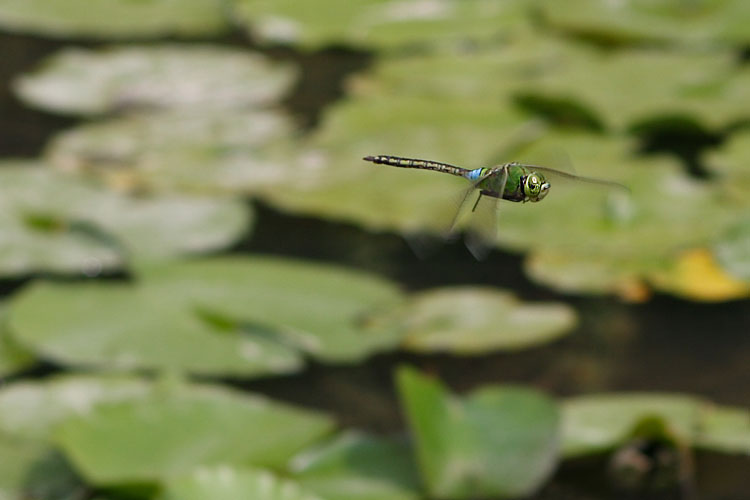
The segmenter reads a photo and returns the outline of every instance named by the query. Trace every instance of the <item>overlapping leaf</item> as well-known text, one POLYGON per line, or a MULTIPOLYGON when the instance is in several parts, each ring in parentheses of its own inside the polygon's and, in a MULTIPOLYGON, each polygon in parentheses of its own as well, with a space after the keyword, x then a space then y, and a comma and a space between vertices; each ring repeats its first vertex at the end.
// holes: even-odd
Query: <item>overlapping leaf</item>
POLYGON ((13 275, 42 271, 95 273, 122 266, 132 257, 157 257, 194 252, 203 252, 228 246, 247 230, 250 220, 248 208, 238 200, 179 195, 161 196, 128 196, 104 190, 76 176, 62 174, 33 163, 19 162, 5 162, 0 170, 0 274, 13 275))
POLYGON ((416 500, 421 497, 419 480, 410 444, 404 439, 386 438, 371 436, 349 430, 317 446, 303 451, 292 459, 288 467, 289 472, 302 487, 319 495, 327 500, 416 500))
POLYGON ((398 374, 398 387, 408 420, 414 434, 416 451, 421 474, 430 494, 437 498, 512 497, 527 496, 537 489, 551 473, 557 462, 558 412, 553 402, 541 394, 529 389, 506 387, 489 387, 477 390, 463 399, 451 394, 437 382, 411 369, 401 369, 398 374))
POLYGON ((678 0, 651 2, 647 0, 625 0, 613 2, 606 2, 595 0, 576 0, 564 3, 553 0, 544 0, 540 3, 542 16, 552 26, 575 35, 582 35, 598 39, 603 42, 636 43, 651 43, 655 42, 711 45, 717 42, 729 43, 741 46, 750 41, 750 35, 746 28, 750 18, 750 9, 744 0, 704 0, 693 2, 685 2, 678 0))
POLYGON ((507 37, 529 26, 528 3, 517 0, 487 3, 480 0, 450 0, 446 1, 426 0, 407 2, 380 0, 329 0, 314 3, 285 0, 271 2, 260 0, 234 0, 234 18, 248 29, 251 35, 267 43, 291 44, 309 48, 318 48, 334 45, 345 45, 367 48, 390 49, 463 44, 469 42, 486 42, 507 37))
POLYGON ((238 467, 223 465, 211 467, 200 467, 188 473, 170 478, 167 482, 159 500, 235 500, 241 498, 254 498, 266 500, 321 500, 321 498, 307 492, 292 481, 276 477, 269 471, 244 467, 238 467))
POLYGON ((111 39, 173 35, 215 35, 227 29, 227 23, 223 15, 220 0, 188 0, 181 3, 178 9, 171 0, 140 0, 135 2, 127 0, 99 0, 92 2, 85 0, 1 0, 0 5, 0 25, 7 30, 57 37, 87 37, 111 39))
POLYGON ((11 374, 24 368, 33 363, 33 356, 19 346, 11 339, 6 326, 6 305, 0 302, 0 380, 6 375, 11 374))
POLYGON ((176 474, 188 473, 196 466, 228 463, 275 467, 281 466, 296 452, 330 432, 333 426, 331 420, 323 415, 272 402, 264 398, 218 388, 179 385, 158 387, 146 397, 131 401, 98 406, 86 415, 68 419, 57 428, 56 440, 66 454, 89 481, 95 484, 160 481, 176 474))
POLYGON ((326 360, 351 361, 359 359, 373 351, 391 348, 399 341, 399 328, 368 323, 370 315, 400 299, 400 294, 393 284, 366 274, 333 267, 279 259, 257 258, 212 259, 170 263, 144 271, 135 284, 94 283, 73 285, 67 284, 39 283, 20 293, 12 307, 10 323, 16 338, 40 356, 60 363, 121 370, 138 368, 183 370, 205 374, 250 376, 271 373, 287 373, 301 369, 304 353, 326 360))
POLYGON ((111 111, 140 109, 153 110, 172 110, 187 109, 194 112, 207 109, 240 110, 266 105, 275 101, 287 92, 294 76, 290 66, 273 63, 256 53, 207 45, 168 45, 117 47, 97 50, 67 49, 53 56, 34 72, 21 77, 15 81, 16 92, 27 103, 50 111, 78 114, 98 114, 111 111))
POLYGON ((745 454, 750 453, 750 413, 743 409, 717 406, 695 397, 679 394, 637 393, 620 393, 575 397, 564 401, 562 405, 563 425, 563 453, 570 457, 612 449, 624 443, 638 424, 645 419, 655 418, 661 420, 674 435, 690 445, 724 452, 745 454))
POLYGON ((523 303, 509 293, 488 288, 456 287, 429 290, 408 298, 399 312, 405 329, 404 346, 408 349, 421 352, 440 351, 449 351, 456 354, 481 354, 497 349, 519 349, 550 341, 566 333, 576 322, 575 312, 565 305, 552 303, 536 304, 523 303))

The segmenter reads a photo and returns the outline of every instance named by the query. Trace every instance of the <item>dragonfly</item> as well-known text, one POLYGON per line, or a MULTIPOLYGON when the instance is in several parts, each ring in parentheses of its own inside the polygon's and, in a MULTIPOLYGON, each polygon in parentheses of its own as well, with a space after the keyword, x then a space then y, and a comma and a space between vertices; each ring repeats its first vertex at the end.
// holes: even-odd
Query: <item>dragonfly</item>
MULTIPOLYGON (((449 234, 453 233, 463 206, 474 191, 479 193, 470 211, 475 212, 483 196, 520 203, 543 201, 552 187, 548 178, 557 177, 630 191, 626 186, 613 181, 581 176, 547 167, 516 162, 511 162, 489 167, 470 169, 436 161, 388 155, 364 156, 363 160, 377 164, 441 172, 467 179, 471 184, 462 197, 456 214, 450 226, 449 234)), ((483 258, 486 254, 487 247, 469 244, 469 248, 476 257, 483 258)), ((491 242, 494 238, 494 234, 485 238, 491 242)), ((492 223, 493 232, 498 226, 492 223)))

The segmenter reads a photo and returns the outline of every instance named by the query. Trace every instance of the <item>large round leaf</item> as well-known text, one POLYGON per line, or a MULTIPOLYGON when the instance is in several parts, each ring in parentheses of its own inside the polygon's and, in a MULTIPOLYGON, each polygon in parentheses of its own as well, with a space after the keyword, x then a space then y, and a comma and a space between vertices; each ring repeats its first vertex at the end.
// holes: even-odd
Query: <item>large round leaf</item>
POLYGON ((0 302, 0 380, 7 375, 23 369, 33 363, 33 356, 28 352, 16 344, 10 336, 6 324, 6 305, 0 302))
POLYGON ((483 42, 509 36, 528 27, 527 4, 521 0, 508 0, 488 3, 481 0, 448 0, 436 2, 401 3, 382 0, 321 0, 312 5, 301 5, 293 0, 278 0, 271 2, 260 0, 233 0, 235 18, 249 30, 253 36, 267 43, 280 43, 300 45, 307 48, 318 48, 330 45, 353 45, 365 48, 408 48, 414 46, 433 46, 454 45, 469 42, 483 42))
POLYGON ((463 399, 451 394, 437 382, 411 369, 404 368, 398 372, 397 385, 414 438, 420 470, 424 481, 431 495, 437 498, 515 497, 530 495, 548 478, 556 465, 558 454, 558 412, 554 403, 547 397, 533 390, 510 387, 488 387, 477 390, 463 399))
POLYGON ((654 2, 647 0, 621 0, 614 2, 594 0, 576 0, 564 3, 553 0, 544 0, 541 4, 542 17, 555 28, 570 32, 575 35, 590 37, 608 43, 615 42, 630 43, 675 42, 689 44, 701 43, 708 45, 718 42, 733 43, 741 46, 750 42, 747 26, 750 21, 750 9, 744 0, 705 0, 687 3, 677 0, 654 2))
POLYGON ((132 401, 98 406, 86 415, 66 420, 57 428, 56 440, 65 453, 92 484, 105 484, 135 482, 155 482, 177 474, 189 472, 194 466, 227 463, 279 467, 298 451, 332 430, 332 421, 325 416, 279 404, 258 396, 250 396, 224 389, 166 384, 158 387, 146 397, 132 401))
POLYGON ((194 36, 217 34, 227 29, 220 0, 182 0, 178 7, 172 0, 99 0, 92 2, 85 0, 0 0, 0 25, 9 30, 58 37, 81 37, 112 38, 153 37, 173 34, 194 36))
POLYGON ((292 481, 278 478, 269 471, 244 467, 235 467, 224 465, 211 467, 200 467, 186 474, 171 478, 167 481, 163 492, 158 500, 229 500, 246 499, 273 500, 322 500, 307 492, 292 481))
POLYGON ((292 81, 293 73, 289 66, 272 63, 259 54, 207 45, 160 45, 123 47, 96 50, 68 49, 48 59, 37 71, 15 80, 15 88, 20 97, 28 103, 51 111, 80 114, 94 114, 123 109, 206 109, 239 110, 264 105, 275 101, 287 91, 292 81))
POLYGON ((446 288, 425 291, 408 298, 398 316, 405 328, 404 347, 420 352, 447 351, 457 354, 481 354, 496 349, 519 349, 550 341, 566 333, 576 322, 575 311, 563 304, 529 304, 521 302, 510 293, 487 288, 460 287, 446 288))
POLYGON ((121 266, 131 257, 160 257, 191 252, 206 251, 227 246, 246 231, 249 223, 248 207, 238 200, 190 196, 129 196, 105 190, 77 177, 53 171, 35 164, 13 162, 2 164, 0 175, 0 274, 9 275, 42 271, 95 273, 103 269, 111 269, 121 266))
POLYGON ((41 356, 61 363, 113 369, 145 368, 186 370, 197 373, 251 376, 267 373, 286 373, 301 368, 303 352, 330 361, 358 360, 373 351, 393 347, 399 340, 398 330, 368 321, 369 316, 401 299, 401 295, 393 284, 363 273, 332 267, 271 258, 219 259, 167 263, 144 270, 136 284, 93 283, 85 284, 38 283, 17 296, 11 311, 11 327, 16 338, 41 356))
POLYGON ((194 192, 216 192, 246 193, 268 186, 280 186, 299 175, 297 169, 274 160, 271 156, 270 144, 280 143, 292 133, 292 123, 278 112, 271 111, 214 109, 216 110, 186 110, 155 113, 138 113, 85 125, 63 132, 54 138, 47 151, 47 160, 56 168, 94 173, 108 184, 133 190, 159 191, 174 190, 194 192))
POLYGON ((416 500, 421 497, 419 493, 420 487, 418 475, 412 454, 410 443, 403 439, 385 438, 366 435, 358 432, 351 431, 339 434, 330 440, 310 449, 304 450, 290 461, 288 468, 290 473, 299 484, 307 490, 314 492, 327 500, 416 500))

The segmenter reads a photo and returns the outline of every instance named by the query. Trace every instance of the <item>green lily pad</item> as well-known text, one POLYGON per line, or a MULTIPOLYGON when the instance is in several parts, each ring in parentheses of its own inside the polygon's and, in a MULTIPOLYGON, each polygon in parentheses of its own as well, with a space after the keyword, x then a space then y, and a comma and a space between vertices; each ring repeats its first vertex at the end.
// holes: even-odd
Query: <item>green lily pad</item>
POLYGON ((187 474, 169 479, 159 500, 234 500, 242 498, 255 498, 265 500, 321 500, 321 498, 306 492, 292 481, 276 477, 270 471, 223 465, 209 467, 201 467, 187 474))
POLYGON ((136 284, 93 283, 77 284, 36 283, 19 294, 11 307, 10 324, 16 338, 40 356, 64 364, 112 369, 172 369, 204 374, 254 376, 272 373, 289 373, 302 368, 304 352, 327 361, 355 361, 374 351, 393 347, 399 340, 399 332, 393 328, 369 324, 367 316, 400 300, 401 295, 393 284, 359 272, 289 260, 256 257, 252 258, 220 258, 169 263, 144 269, 136 284))
POLYGON ((0 248, 0 274, 8 276, 41 271, 94 273, 123 266, 131 257, 151 258, 212 250, 230 245, 245 232, 250 222, 248 207, 238 200, 209 198, 198 196, 127 196, 102 189, 80 178, 47 169, 34 163, 5 162, 0 169, 0 231, 5 242, 0 248))
POLYGON ((242 193, 251 192, 265 186, 278 186, 297 175, 296 170, 272 160, 268 146, 292 135, 291 122, 277 112, 271 111, 217 109, 213 110, 132 114, 114 119, 87 124, 64 132, 54 138, 46 154, 50 164, 61 169, 94 173, 108 184, 133 190, 155 191, 222 192, 242 193))
POLYGON ((750 455, 750 410, 742 408, 724 407, 713 405, 705 405, 701 410, 701 427, 695 444, 702 448, 727 453, 750 455))
POLYGON ((380 0, 325 0, 312 5, 301 6, 292 0, 269 2, 258 0, 234 0, 234 18, 255 37, 266 43, 299 45, 312 49, 333 45, 352 45, 362 48, 407 48, 413 46, 454 45, 469 42, 486 42, 506 37, 529 27, 528 3, 518 0, 511 0, 489 4, 480 0, 463 0, 408 2, 395 2, 380 0))
POLYGON ((460 398, 449 393, 437 382, 411 369, 403 368, 397 374, 397 385, 414 438, 420 470, 424 481, 431 495, 438 498, 515 497, 531 495, 550 475, 558 461, 558 412, 554 402, 534 390, 510 387, 488 387, 475 391, 465 398, 460 398))
POLYGON ((640 50, 601 51, 583 44, 537 35, 521 36, 499 47, 463 52, 442 51, 422 57, 382 59, 369 74, 363 75, 354 81, 355 95, 372 98, 376 96, 429 96, 440 101, 473 100, 502 112, 502 108, 521 103, 537 112, 549 113, 556 107, 563 107, 557 120, 579 122, 588 127, 624 130, 647 121, 676 117, 697 122, 705 127, 720 130, 737 121, 748 120, 750 113, 735 103, 750 100, 750 68, 737 64, 735 54, 729 50, 712 52, 640 50), (579 117, 565 115, 563 110, 578 109, 579 117), (643 78, 643 74, 658 74, 661 78, 643 78))
POLYGON ((95 50, 67 49, 49 58, 39 69, 16 80, 14 86, 16 93, 28 104, 55 112, 77 114, 97 114, 126 109, 151 109, 170 110, 187 109, 193 111, 210 109, 237 110, 263 106, 276 101, 288 91, 295 74, 289 66, 271 62, 257 53, 206 45, 159 45, 119 47, 95 50))
POLYGON ((57 428, 56 441, 86 479, 96 485, 158 481, 174 475, 188 472, 198 465, 237 464, 250 464, 258 466, 280 467, 295 453, 332 430, 332 420, 322 415, 276 403, 259 396, 250 396, 225 389, 179 385, 163 387, 144 398, 133 401, 98 406, 86 415, 68 419, 57 428))
POLYGON ((563 454, 567 457, 579 456, 611 449, 623 443, 637 424, 645 418, 658 418, 664 420, 675 435, 690 442, 694 431, 698 427, 699 419, 698 399, 681 395, 636 393, 637 394, 607 394, 569 398, 562 403, 563 438, 562 443, 563 454))
POLYGON ((520 301, 510 293, 489 288, 471 287, 448 287, 430 290, 409 297, 398 315, 405 330, 403 345, 408 349, 420 352, 447 351, 462 355, 483 354, 495 349, 519 349, 533 346, 556 339, 571 329, 576 324, 576 314, 570 307, 560 303, 527 304, 520 301))
POLYGON ((750 412, 746 409, 718 406, 696 397, 678 394, 640 393, 619 393, 574 397, 562 402, 563 426, 563 452, 568 457, 594 453, 614 448, 622 444, 638 424, 646 419, 656 418, 662 421, 672 434, 684 442, 694 446, 719 452, 729 453, 750 454, 750 412))
POLYGON ((460 165, 472 160, 477 167, 486 159, 516 145, 517 137, 535 129, 527 117, 510 109, 498 110, 477 102, 445 101, 436 107, 432 98, 390 96, 363 100, 350 100, 337 105, 326 115, 322 129, 296 152, 291 153, 288 162, 299 166, 297 175, 278 188, 263 190, 260 195, 268 202, 288 211, 308 213, 327 218, 350 221, 374 230, 395 230, 405 233, 428 230, 439 233, 447 230, 460 202, 461 194, 470 184, 465 180, 437 173, 395 168, 363 162, 362 157, 375 154, 393 154, 439 160, 460 165))
POLYGON ((736 225, 728 229, 719 242, 715 244, 713 249, 718 261, 722 268, 735 277, 745 281, 750 282, 750 216, 740 222, 736 225))
POLYGON ((55 426, 70 417, 89 414, 97 404, 135 399, 143 396, 148 392, 149 386, 145 381, 132 377, 60 376, 45 382, 18 382, 7 385, 0 390, 0 433, 18 439, 44 443, 48 441, 55 426))
POLYGON ((0 303, 0 382, 3 377, 24 369, 29 366, 34 362, 33 356, 28 352, 16 344, 10 336, 6 326, 7 307, 4 303, 0 303))
POLYGON ((288 470, 297 483, 307 490, 315 493, 328 500, 416 500, 421 497, 419 480, 410 445, 403 439, 374 437, 353 431, 340 433, 330 440, 296 455, 289 463, 288 470))
POLYGON ((719 42, 743 45, 750 41, 747 26, 750 21, 750 9, 744 0, 705 0, 686 3, 678 0, 655 2, 639 0, 626 0, 614 2, 605 2, 594 0, 578 0, 562 3, 551 0, 541 2, 541 12, 544 18, 552 27, 577 35, 582 35, 608 42, 630 43, 647 42, 672 42, 688 44, 711 44, 719 42))
POLYGON ((88 37, 110 39, 175 35, 190 36, 215 35, 227 30, 227 22, 223 15, 221 0, 189 0, 181 2, 178 9, 171 0, 140 0, 135 2, 126 0, 99 0, 92 2, 85 0, 67 0, 63 2, 52 0, 0 0, 0 24, 5 30, 44 35, 54 37, 88 37))
POLYGON ((76 376, 59 376, 43 382, 19 382, 8 384, 0 389, 0 456, 4 457, 0 465, 0 500, 13 500, 21 498, 52 498, 80 499, 86 492, 72 473, 68 464, 52 451, 51 434, 56 425, 73 415, 86 415, 98 403, 119 401, 141 397, 148 391, 148 384, 138 378, 76 376), (49 496, 41 497, 44 492, 49 496), (71 496, 64 497, 63 492, 71 496))

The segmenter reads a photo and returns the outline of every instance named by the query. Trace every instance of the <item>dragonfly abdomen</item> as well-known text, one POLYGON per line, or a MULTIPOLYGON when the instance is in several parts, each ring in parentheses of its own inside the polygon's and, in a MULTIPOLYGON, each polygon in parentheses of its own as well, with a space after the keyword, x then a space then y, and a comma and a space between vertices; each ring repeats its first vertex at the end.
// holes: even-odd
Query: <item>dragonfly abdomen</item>
POLYGON ((444 172, 453 175, 465 177, 469 170, 449 164, 427 160, 408 158, 386 155, 377 155, 373 156, 367 156, 362 159, 375 163, 404 168, 409 168, 429 170, 444 172))

